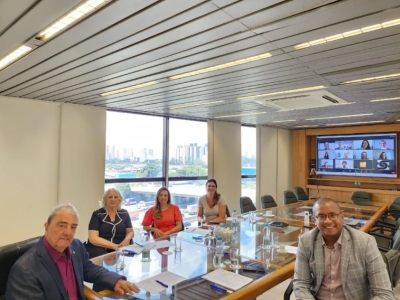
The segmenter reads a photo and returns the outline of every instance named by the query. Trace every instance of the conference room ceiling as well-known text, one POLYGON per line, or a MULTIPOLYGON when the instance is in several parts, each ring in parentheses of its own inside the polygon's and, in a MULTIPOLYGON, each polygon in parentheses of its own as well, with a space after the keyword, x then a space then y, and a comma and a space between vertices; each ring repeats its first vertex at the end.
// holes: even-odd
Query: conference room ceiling
MULTIPOLYGON (((362 122, 369 124, 376 122, 393 123, 400 119, 400 76, 373 78, 387 75, 400 74, 400 25, 388 26, 392 20, 400 20, 400 0, 248 0, 244 1, 224 0, 203 1, 199 0, 113 0, 58 35, 44 42, 34 39, 41 31, 86 1, 72 0, 0 0, 0 60, 23 44, 34 48, 31 52, 0 71, 0 95, 99 106, 114 110, 172 116, 203 120, 210 119, 294 129, 318 126, 340 126, 345 123, 362 122), (272 96, 253 97, 249 96, 302 89, 324 85, 324 90, 345 101, 348 105, 333 104, 325 107, 290 110, 281 110, 260 104, 272 96), (251 57, 251 61, 173 80, 169 77, 245 59, 251 57), (150 82, 154 84, 120 93, 103 96, 101 94, 150 82), (309 42, 312 46, 296 50, 295 46, 309 42), (347 84, 339 83, 367 78, 367 81, 347 84), (399 98, 395 100, 376 102, 370 100, 399 98), (352 117, 332 118, 349 115, 362 115, 352 117), (197 105, 182 108, 176 106, 197 105), (339 34, 345 38, 336 39, 339 34)), ((294 98, 292 93, 276 93, 276 103, 290 97, 294 101, 303 101, 302 96, 307 91, 294 98)))

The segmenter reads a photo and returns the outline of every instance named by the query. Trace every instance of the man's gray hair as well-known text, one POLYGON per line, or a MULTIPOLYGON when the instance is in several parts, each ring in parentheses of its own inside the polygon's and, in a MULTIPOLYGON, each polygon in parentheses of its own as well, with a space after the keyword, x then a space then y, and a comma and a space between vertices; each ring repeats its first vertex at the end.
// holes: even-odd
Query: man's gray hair
POLYGON ((79 221, 79 216, 78 212, 73 205, 68 203, 69 204, 61 204, 55 207, 49 216, 47 220, 47 224, 50 224, 51 222, 58 213, 58 212, 63 211, 69 212, 70 213, 76 216, 76 217, 79 221))

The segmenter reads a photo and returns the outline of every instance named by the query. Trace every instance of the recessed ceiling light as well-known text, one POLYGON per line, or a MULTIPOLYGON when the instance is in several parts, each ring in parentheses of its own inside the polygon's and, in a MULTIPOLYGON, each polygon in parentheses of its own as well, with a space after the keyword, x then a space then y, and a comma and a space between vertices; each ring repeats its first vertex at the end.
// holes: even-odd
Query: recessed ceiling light
POLYGON ((149 86, 154 85, 158 83, 157 81, 152 81, 150 82, 149 82, 133 86, 125 88, 112 91, 100 94, 102 97, 111 95, 133 90, 149 86))
POLYGON ((358 29, 353 30, 327 37, 312 41, 300 44, 294 46, 294 49, 298 50, 314 46, 319 45, 337 40, 357 35, 364 33, 373 31, 393 26, 400 25, 400 19, 396 19, 386 22, 372 25, 358 29))
POLYGON ((383 120, 379 120, 381 121, 370 121, 358 122, 342 123, 329 124, 325 124, 325 126, 330 126, 347 125, 359 124, 372 123, 382 123, 386 121, 383 120))
POLYGON ((200 106, 204 105, 220 103, 224 102, 224 100, 217 100, 219 101, 203 102, 195 103, 183 105, 173 106, 168 109, 171 110, 183 108, 189 107, 200 106))
POLYGON ((400 97, 396 97, 392 98, 388 98, 382 99, 370 100, 370 102, 376 102, 387 101, 396 100, 400 100, 400 97))
POLYGON ((382 80, 395 78, 400 76, 400 73, 395 73, 397 74, 382 75, 384 76, 371 77, 360 79, 348 81, 342 82, 339 83, 339 85, 351 84, 356 83, 360 83, 373 81, 377 81, 382 80))
POLYGON ((314 118, 304 119, 307 120, 315 120, 328 119, 343 118, 352 117, 369 116, 374 114, 372 113, 367 113, 369 114, 364 114, 348 115, 337 116, 327 117, 322 117, 314 118))
POLYGON ((255 113, 246 113, 235 115, 219 116, 214 118, 226 118, 231 117, 246 116, 257 115, 261 114, 265 114, 267 112, 259 112, 255 113))
POLYGON ((273 92, 269 93, 255 95, 236 98, 236 100, 242 100, 256 98, 274 95, 276 95, 290 93, 300 92, 314 90, 326 88, 323 86, 315 86, 313 87, 301 88, 299 89, 289 90, 277 92, 273 92))
POLYGON ((2 59, 0 61, 0 70, 4 68, 23 56, 32 50, 32 48, 24 45, 22 45, 11 53, 6 56, 2 59))
POLYGON ((43 41, 47 40, 57 34, 84 18, 109 2, 114 0, 88 0, 66 15, 62 17, 58 20, 46 28, 36 36, 36 39, 43 41))
POLYGON ((243 64, 263 59, 273 56, 269 53, 265 53, 263 54, 262 54, 246 58, 239 60, 233 61, 226 63, 206 68, 200 69, 198 70, 185 73, 168 77, 169 80, 173 80, 187 77, 205 73, 214 71, 243 64))
POLYGON ((271 121, 275 123, 284 122, 294 122, 297 120, 279 120, 277 121, 271 121))

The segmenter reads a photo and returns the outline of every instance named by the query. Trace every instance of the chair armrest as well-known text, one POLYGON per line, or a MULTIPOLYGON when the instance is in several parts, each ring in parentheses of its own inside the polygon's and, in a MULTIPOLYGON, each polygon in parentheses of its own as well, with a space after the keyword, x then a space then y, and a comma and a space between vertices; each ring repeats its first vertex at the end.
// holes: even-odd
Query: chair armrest
POLYGON ((86 286, 84 286, 84 294, 87 300, 103 300, 103 297, 93 290, 86 286))

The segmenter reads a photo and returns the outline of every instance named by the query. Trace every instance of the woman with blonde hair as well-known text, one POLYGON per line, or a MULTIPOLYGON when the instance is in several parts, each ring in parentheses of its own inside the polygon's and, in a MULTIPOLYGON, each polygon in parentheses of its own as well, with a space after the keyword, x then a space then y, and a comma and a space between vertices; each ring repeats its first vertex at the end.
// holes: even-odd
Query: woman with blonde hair
POLYGON ((154 206, 147 210, 144 217, 142 224, 144 230, 152 232, 154 238, 164 237, 180 231, 182 230, 182 216, 179 207, 171 203, 171 196, 169 190, 165 187, 161 187, 158 191, 156 195, 154 206))
POLYGON ((121 204, 124 199, 118 189, 111 188, 106 190, 103 196, 102 203, 103 207, 93 212, 89 225, 89 238, 86 247, 90 258, 102 255, 114 251, 119 247, 126 246, 132 243, 134 235, 130 216, 127 210, 121 208, 121 204))

